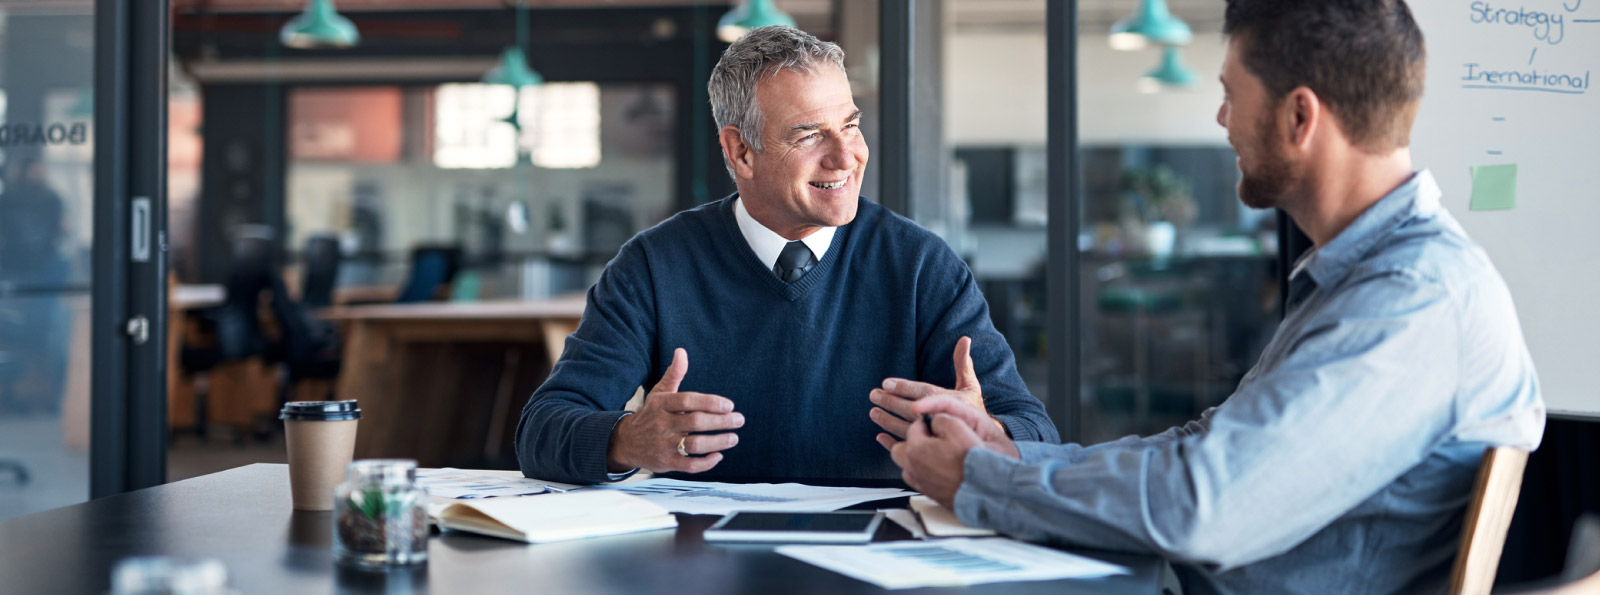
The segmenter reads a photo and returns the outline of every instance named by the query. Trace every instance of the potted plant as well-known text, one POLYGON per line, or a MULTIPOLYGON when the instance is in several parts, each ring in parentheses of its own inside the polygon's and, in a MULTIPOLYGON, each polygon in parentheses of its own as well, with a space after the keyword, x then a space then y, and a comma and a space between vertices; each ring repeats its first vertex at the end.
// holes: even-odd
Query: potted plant
POLYGON ((1174 250, 1179 229, 1191 223, 1197 214, 1197 207, 1191 196, 1191 184, 1163 163, 1152 167, 1127 170, 1122 176, 1121 187, 1125 198, 1124 221, 1142 224, 1142 228, 1131 234, 1142 238, 1145 251, 1155 258, 1168 258, 1174 250))

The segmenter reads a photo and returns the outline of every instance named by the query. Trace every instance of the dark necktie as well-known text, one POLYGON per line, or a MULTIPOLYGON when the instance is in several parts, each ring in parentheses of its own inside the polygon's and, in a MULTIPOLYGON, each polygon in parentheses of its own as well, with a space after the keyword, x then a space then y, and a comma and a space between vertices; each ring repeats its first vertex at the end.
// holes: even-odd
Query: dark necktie
POLYGON ((815 257, 809 248, 801 241, 791 241, 782 250, 773 269, 780 279, 788 283, 796 282, 817 264, 815 257))

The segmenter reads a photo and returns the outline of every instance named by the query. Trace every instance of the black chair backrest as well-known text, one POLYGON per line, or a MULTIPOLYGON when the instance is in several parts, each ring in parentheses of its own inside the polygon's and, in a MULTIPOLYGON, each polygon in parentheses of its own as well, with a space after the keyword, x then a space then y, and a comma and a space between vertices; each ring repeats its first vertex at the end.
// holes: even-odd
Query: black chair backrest
POLYGON ((315 363, 337 357, 340 346, 338 332, 330 322, 316 318, 305 304, 292 301, 282 280, 275 276, 269 280, 272 293, 271 306, 281 332, 281 353, 276 354, 291 367, 315 363))
POLYGON ((460 261, 460 248, 451 246, 420 246, 413 250, 411 258, 411 267, 408 279, 396 301, 400 303, 433 301, 438 287, 451 282, 457 271, 460 261))
POLYGON ((318 235, 309 238, 303 255, 304 271, 302 286, 301 302, 305 307, 313 309, 327 307, 332 304, 332 296, 341 260, 338 241, 333 235, 318 235))
POLYGON ((261 354, 265 349, 265 341, 258 317, 261 291, 267 289, 272 276, 272 241, 269 235, 258 233, 238 233, 232 239, 230 267, 226 281, 226 296, 224 304, 217 309, 215 315, 216 332, 221 359, 226 360, 242 358, 261 354))

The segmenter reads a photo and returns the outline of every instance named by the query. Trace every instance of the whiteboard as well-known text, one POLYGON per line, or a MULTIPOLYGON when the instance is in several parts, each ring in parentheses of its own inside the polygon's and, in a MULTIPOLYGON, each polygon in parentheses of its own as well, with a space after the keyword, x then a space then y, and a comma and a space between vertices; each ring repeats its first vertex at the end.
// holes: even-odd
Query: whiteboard
POLYGON ((1600 116, 1600 92, 1589 85, 1600 82, 1600 0, 1409 0, 1409 4, 1426 38, 1428 58, 1425 95, 1411 136, 1415 166, 1432 170, 1444 192, 1444 204, 1488 254, 1509 286, 1550 412, 1600 417, 1600 258, 1600 116), (1515 207, 1507 210, 1470 210, 1473 166, 1516 164, 1515 207))

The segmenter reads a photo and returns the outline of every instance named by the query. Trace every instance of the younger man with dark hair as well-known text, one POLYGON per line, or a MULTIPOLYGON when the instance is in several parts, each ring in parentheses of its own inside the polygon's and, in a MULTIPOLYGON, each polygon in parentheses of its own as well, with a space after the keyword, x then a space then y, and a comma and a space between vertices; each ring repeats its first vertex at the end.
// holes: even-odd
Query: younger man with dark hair
POLYGON ((1477 467, 1486 446, 1537 447, 1545 410, 1508 290, 1486 255, 1439 204, 1440 191, 1428 170, 1414 171, 1407 146, 1424 81, 1424 44, 1407 6, 1400 0, 1229 0, 1225 28, 1230 37, 1222 78, 1226 95, 1218 116, 1239 156, 1240 198, 1248 206, 1282 208, 1316 245, 1291 272, 1288 313, 1256 366, 1227 401, 1181 428, 1089 447, 1011 441, 962 404, 944 398, 924 399, 906 408, 909 415, 935 414, 930 427, 918 420, 890 451, 908 483, 951 508, 965 521, 1029 539, 1156 553, 1171 559, 1186 592, 1428 593, 1445 585, 1477 467))

